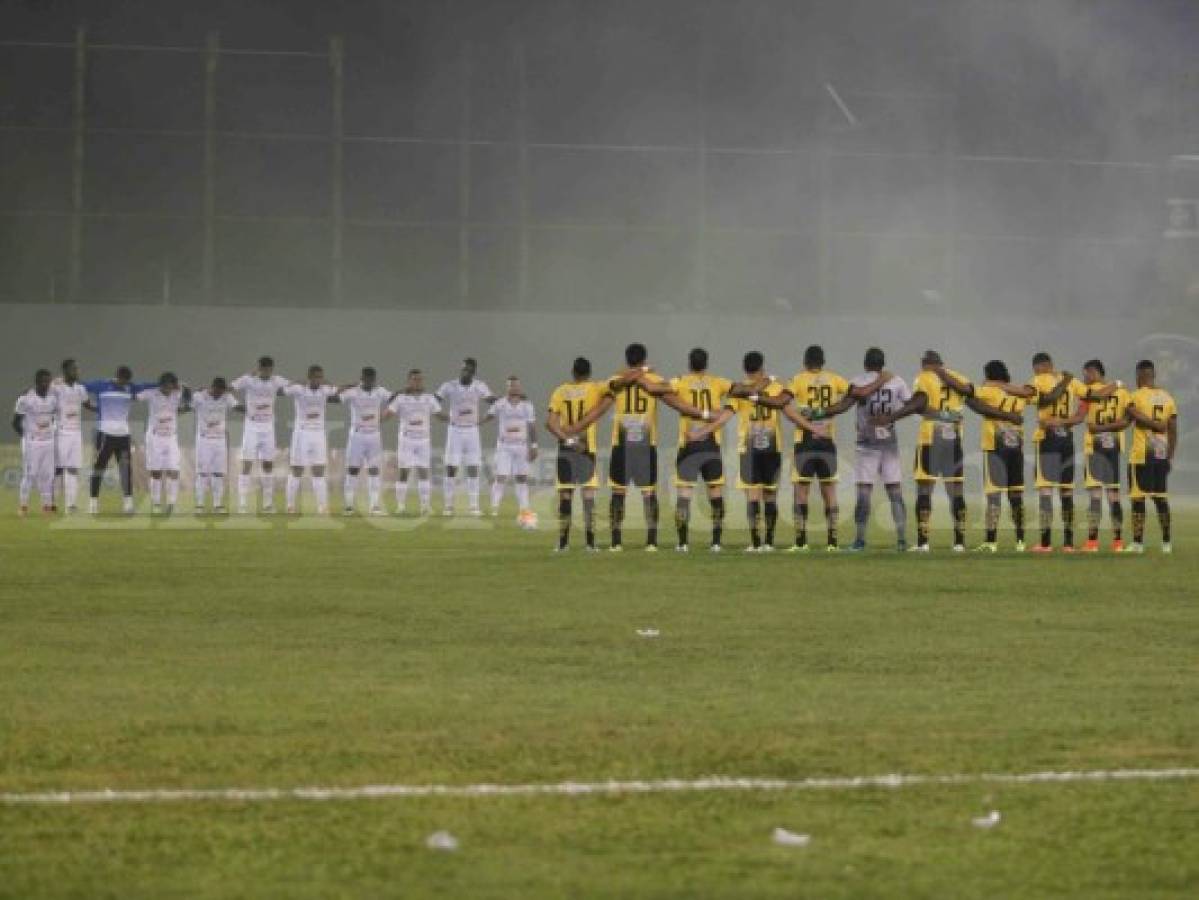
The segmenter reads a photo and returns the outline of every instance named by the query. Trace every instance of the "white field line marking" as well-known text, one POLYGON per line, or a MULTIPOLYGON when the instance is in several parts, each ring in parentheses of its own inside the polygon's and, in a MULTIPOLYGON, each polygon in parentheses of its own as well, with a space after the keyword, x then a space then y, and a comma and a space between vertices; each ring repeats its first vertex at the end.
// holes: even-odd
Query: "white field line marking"
POLYGON ((393 798, 452 797, 487 797, 561 795, 565 796, 754 791, 848 790, 874 788, 896 788, 931 785, 1076 783, 1182 780, 1199 778, 1199 768, 1171 768, 1075 771, 1049 771, 1020 773, 900 774, 794 779, 713 776, 696 779, 505 784, 390 784, 341 787, 100 790, 0 793, 0 803, 11 805, 45 805, 87 803, 139 803, 217 801, 258 802, 284 800, 326 801, 393 798))

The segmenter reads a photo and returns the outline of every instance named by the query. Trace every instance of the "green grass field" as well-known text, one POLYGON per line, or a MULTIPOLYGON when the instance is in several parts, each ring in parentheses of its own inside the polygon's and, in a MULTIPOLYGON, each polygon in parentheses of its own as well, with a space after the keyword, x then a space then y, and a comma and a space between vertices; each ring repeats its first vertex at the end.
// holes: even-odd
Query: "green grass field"
MULTIPOLYGON (((543 511, 543 530, 526 534, 508 522, 239 519, 212 521, 102 518, 94 522, 0 521, 0 791, 520 783, 735 776, 780 777, 1197 767, 1199 754, 1199 514, 1177 514, 1174 557, 904 556, 880 549, 863 555, 641 554, 635 514, 625 554, 550 554, 552 523, 543 511)), ((676 794, 30 805, 0 802, 0 897, 865 897, 1183 897, 1199 895, 1199 779, 1062 784, 988 784, 676 794), (462 841, 456 854, 427 850, 425 836, 446 828, 462 841), (775 826, 812 835, 804 849, 771 844, 775 826), (970 820, 995 808, 1004 818, 988 831, 970 820)))

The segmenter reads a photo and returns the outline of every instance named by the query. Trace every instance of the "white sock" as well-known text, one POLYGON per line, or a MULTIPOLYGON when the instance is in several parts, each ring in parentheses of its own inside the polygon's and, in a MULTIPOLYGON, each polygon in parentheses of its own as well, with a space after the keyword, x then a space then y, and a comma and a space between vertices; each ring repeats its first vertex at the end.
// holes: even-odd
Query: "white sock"
POLYGON ((418 493, 422 507, 428 507, 431 502, 431 495, 432 487, 430 479, 422 479, 418 481, 418 493))
POLYGON ((68 508, 76 505, 78 490, 78 474, 70 472, 63 472, 64 494, 64 498, 65 504, 68 508))
POLYGON ((355 475, 346 474, 343 481, 344 505, 346 509, 352 509, 355 505, 355 498, 357 487, 358 477, 355 475))
POLYGON ((498 479, 492 482, 491 491, 491 504, 493 509, 498 509, 502 501, 504 490, 504 484, 498 479))
POLYGON ((452 509, 454 505, 455 483, 455 479, 447 475, 443 479, 443 487, 444 505, 446 509, 452 509))
POLYGON ((515 491, 518 503, 518 507, 522 510, 530 509, 530 497, 529 484, 526 482, 521 482, 517 481, 515 485, 515 491))
POLYGON ((219 507, 223 506, 224 494, 224 486, 225 480, 223 474, 213 474, 211 477, 211 484, 212 500, 214 507, 219 507))
POLYGON ((261 478, 261 483, 262 499, 264 507, 269 507, 273 506, 274 492, 274 477, 273 472, 269 473, 264 473, 261 478))
POLYGON ((194 489, 195 505, 197 509, 204 508, 206 496, 210 480, 210 476, 203 474, 197 474, 195 478, 194 489))
POLYGON ((377 509, 380 505, 381 483, 381 479, 379 475, 368 475, 368 501, 371 509, 377 509))
POLYGON ((328 484, 326 476, 314 476, 312 479, 312 484, 318 508, 323 510, 327 508, 328 502, 328 484))
POLYGON ((40 482, 39 486, 43 507, 51 507, 54 503, 54 477, 52 469, 50 474, 40 482))
POLYGON ((150 496, 152 504, 157 505, 161 502, 162 492, 162 478, 150 478, 149 490, 150 496))
MULTIPOLYGON (((398 479, 395 485, 395 493, 398 511, 403 511, 406 507, 408 488, 408 480, 398 479)), ((409 474, 409 478, 413 477, 409 474)))
POLYGON ((166 495, 167 503, 172 506, 176 505, 178 500, 179 483, 178 478, 168 478, 166 486, 166 495))
POLYGON ((24 507, 28 506, 29 499, 32 488, 32 478, 26 473, 22 475, 19 488, 19 502, 20 506, 24 507))
POLYGON ((286 506, 290 509, 296 506, 300 489, 300 480, 296 475, 288 474, 286 484, 286 506))
POLYGON ((476 476, 467 476, 466 481, 466 487, 469 499, 471 509, 478 509, 480 498, 480 479, 476 476))
POLYGON ((238 476, 237 488, 239 505, 244 506, 248 504, 252 486, 252 475, 243 474, 238 476))

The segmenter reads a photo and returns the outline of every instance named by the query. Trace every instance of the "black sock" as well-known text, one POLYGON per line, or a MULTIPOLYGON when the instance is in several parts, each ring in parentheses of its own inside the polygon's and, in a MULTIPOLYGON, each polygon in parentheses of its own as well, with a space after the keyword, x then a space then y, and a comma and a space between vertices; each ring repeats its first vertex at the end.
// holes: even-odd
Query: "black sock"
POLYGON ((119 475, 122 492, 125 498, 131 498, 133 493, 132 482, 131 455, 128 453, 122 453, 117 458, 119 475))
POLYGON ((1094 494, 1090 499, 1088 507, 1088 542, 1098 542, 1102 512, 1102 497, 1094 494))
POLYGON ((1025 507, 1023 493, 1016 492, 1009 494, 1009 503, 1017 541, 1023 542, 1025 538, 1025 507))
POLYGON ((678 543, 681 547, 688 543, 688 536, 690 513, 690 506, 691 502, 690 497, 678 497, 676 502, 675 521, 678 543))
POLYGON ((1131 500, 1133 541, 1138 544, 1143 543, 1144 531, 1146 515, 1146 504, 1144 499, 1131 500))
POLYGON ((759 520, 761 504, 758 500, 749 500, 747 503, 747 515, 750 532, 752 546, 756 548, 761 546, 761 540, 759 528, 759 520))
POLYGON ((712 522, 712 536, 711 541, 712 545, 720 545, 722 539, 723 523, 725 512, 723 497, 711 498, 712 522))
POLYGON ((623 493, 613 493, 610 500, 610 514, 611 544, 615 547, 621 546, 622 540, 622 526, 625 509, 625 497, 623 493))
POLYGON ((1052 539, 1051 535, 1053 514, 1053 503, 1051 495, 1041 495, 1039 498, 1039 516, 1041 535, 1041 545, 1047 547, 1051 545, 1052 539))
POLYGON ((558 508, 559 534, 559 541, 558 546, 563 549, 568 546, 572 512, 572 498, 568 496, 566 497, 560 497, 558 508))
POLYGON ((795 545, 800 547, 806 546, 807 540, 807 536, 806 532, 809 507, 807 503, 796 503, 794 506, 794 523, 796 536, 795 541, 795 545))
POLYGON ((839 506, 834 504, 826 508, 827 542, 829 547, 838 547, 839 506))
POLYGON ((595 547, 595 501, 594 497, 585 497, 583 499, 583 511, 586 545, 589 547, 595 547))
POLYGON ((659 505, 656 493, 643 495, 643 507, 647 525, 647 545, 656 547, 659 518, 659 505))
POLYGON ((1001 497, 999 493, 991 493, 986 496, 985 520, 986 542, 994 544, 997 540, 998 525, 1001 513, 1001 497))
POLYGON ((918 494, 916 500, 917 535, 917 546, 927 546, 929 542, 932 508, 932 500, 931 493, 921 490, 918 494))
POLYGON ((1074 542, 1074 496, 1066 495, 1061 496, 1061 513, 1063 525, 1063 538, 1064 546, 1072 546, 1074 542))
POLYGON ((777 501, 773 500, 765 500, 764 505, 765 537, 765 543, 773 546, 775 531, 779 515, 777 501))
POLYGON ((1171 542, 1171 513, 1168 499, 1164 497, 1155 497, 1154 501, 1160 526, 1163 544, 1171 542))
POLYGON ((960 545, 964 544, 966 527, 967 507, 965 499, 962 494, 957 494, 952 496, 951 501, 951 505, 954 533, 954 541, 955 545, 960 545))
POLYGON ((1120 540, 1122 536, 1123 522, 1124 517, 1122 503, 1118 499, 1110 502, 1110 514, 1113 536, 1113 540, 1120 540))
POLYGON ((93 470, 90 479, 89 492, 92 499, 98 499, 103 476, 101 471, 93 470))

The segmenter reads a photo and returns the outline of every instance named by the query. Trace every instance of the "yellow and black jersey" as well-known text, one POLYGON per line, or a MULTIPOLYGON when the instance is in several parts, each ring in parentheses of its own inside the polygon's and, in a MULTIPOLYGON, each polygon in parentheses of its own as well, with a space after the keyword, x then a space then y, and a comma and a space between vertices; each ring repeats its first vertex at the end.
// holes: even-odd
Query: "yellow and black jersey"
MULTIPOLYGON (((1054 403, 1048 406, 1040 406, 1039 401, 1054 390, 1061 380, 1061 373, 1041 373, 1034 376, 1028 384, 1036 393, 1038 404, 1038 422, 1042 423, 1051 418, 1067 419, 1074 413, 1076 401, 1083 399, 1088 395, 1088 388, 1078 379, 1072 379, 1066 389, 1054 403)), ((1039 424, 1034 435, 1034 442, 1044 441, 1045 433, 1043 425, 1039 424)))
MULTIPOLYGON (((1086 401, 1086 416, 1085 421, 1087 425, 1110 425, 1120 420, 1131 401, 1131 394, 1125 388, 1118 388, 1114 394, 1108 398, 1086 401)), ((1089 454, 1093 453, 1097 442, 1110 442, 1107 447, 1124 451, 1124 431, 1093 434, 1088 427, 1084 442, 1084 453, 1089 454)))
MULTIPOLYGON (((795 375, 788 386, 798 406, 814 410, 821 410, 829 408, 841 400, 849 391, 849 384, 842 376, 825 370, 813 371, 806 370, 795 375)), ((835 427, 833 421, 829 420, 826 424, 828 439, 835 439, 835 427)), ((801 443, 807 432, 797 428, 795 432, 795 442, 801 443)))
MULTIPOLYGON (((616 446, 624 442, 653 445, 657 443, 657 399, 637 382, 613 389, 610 382, 621 376, 617 373, 605 385, 605 395, 613 399, 614 421, 612 432, 612 445, 616 446)), ((646 373, 646 379, 655 383, 663 383, 664 379, 655 373, 646 373)))
MULTIPOLYGON (((925 415, 943 412, 961 412, 965 404, 965 396, 944 383, 935 372, 924 370, 913 380, 912 395, 923 393, 928 399, 925 415)), ((930 446, 933 442, 938 428, 947 430, 951 437, 955 436, 960 439, 962 434, 962 421, 951 423, 939 422, 934 419, 924 418, 920 424, 917 441, 919 446, 930 446)), ((969 379, 954 370, 945 370, 962 383, 970 384, 969 379)))
MULTIPOLYGON (((734 382, 722 377, 705 374, 690 373, 671 380, 670 386, 684 401, 697 408, 715 412, 720 409, 734 382)), ((679 416, 679 447, 686 446, 688 430, 695 427, 701 427, 703 423, 685 416, 679 416)), ((721 443, 722 429, 715 431, 713 436, 716 442, 721 443)))
MULTIPOLYGON (((743 453, 753 450, 779 450, 781 446, 782 429, 781 424, 782 415, 780 410, 757 404, 747 399, 731 398, 726 402, 726 407, 732 409, 738 418, 738 452, 743 453)), ((778 397, 784 393, 784 387, 773 379, 758 390, 759 396, 778 397)))
MULTIPOLYGON (((579 421, 596 406, 600 403, 606 392, 606 386, 597 382, 587 381, 582 382, 573 381, 560 384, 553 392, 550 399, 548 409, 551 414, 557 414, 561 423, 568 426, 579 421)), ((584 452, 595 453, 597 448, 597 424, 593 422, 581 436, 584 452)))
MULTIPOLYGON (((1023 426, 984 417, 981 422, 980 433, 980 449, 984 451, 994 451, 1004 447, 1015 448, 1020 446, 1023 440, 1023 426)), ((975 388, 975 397, 983 403, 1006 412, 1022 413, 1027 405, 1027 399, 1008 394, 1001 385, 986 383, 975 388)))
MULTIPOLYGON (((1168 423, 1170 419, 1177 416, 1177 409, 1175 401, 1167 391, 1156 387, 1142 387, 1132 392, 1129 405, 1146 417, 1160 423, 1168 423)), ((1168 458, 1168 438, 1166 432, 1155 432, 1134 422, 1131 450, 1129 456, 1129 462, 1134 465, 1142 465, 1152 460, 1164 460, 1168 458)))

